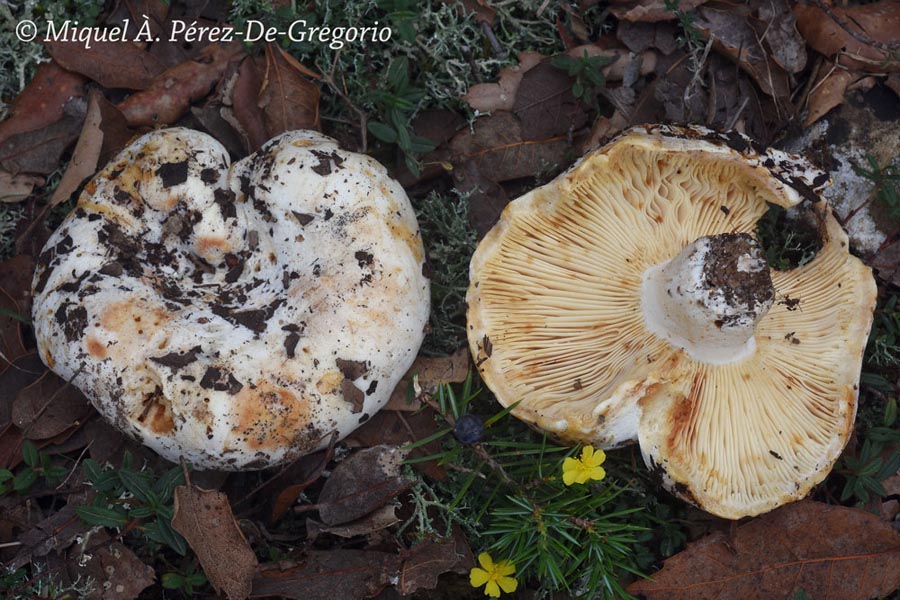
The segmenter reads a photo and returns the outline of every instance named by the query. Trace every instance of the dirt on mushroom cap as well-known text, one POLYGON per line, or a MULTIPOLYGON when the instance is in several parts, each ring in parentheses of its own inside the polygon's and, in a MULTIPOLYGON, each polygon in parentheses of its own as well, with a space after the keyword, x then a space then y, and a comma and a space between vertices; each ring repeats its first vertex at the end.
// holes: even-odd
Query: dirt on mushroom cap
POLYGON ((229 167, 227 152, 209 136, 182 128, 152 132, 134 142, 88 184, 78 204, 46 244, 34 281, 34 319, 38 346, 44 361, 82 390, 108 419, 173 461, 182 456, 200 468, 262 468, 325 446, 334 430, 344 437, 381 407, 417 353, 428 314, 428 282, 422 273, 423 252, 414 215, 403 190, 374 159, 339 149, 333 140, 314 132, 290 132, 270 141, 257 153, 229 167), (350 363, 361 365, 351 374, 341 367, 350 363))

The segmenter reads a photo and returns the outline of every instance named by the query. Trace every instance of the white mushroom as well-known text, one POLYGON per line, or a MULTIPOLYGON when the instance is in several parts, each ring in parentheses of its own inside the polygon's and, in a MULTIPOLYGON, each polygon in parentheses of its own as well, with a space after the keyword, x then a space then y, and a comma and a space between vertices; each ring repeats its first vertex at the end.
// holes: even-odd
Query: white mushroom
POLYGON ((806 495, 829 471, 849 438, 855 415, 861 362, 875 304, 876 288, 870 269, 848 252, 846 236, 818 192, 828 179, 801 160, 773 150, 757 150, 746 137, 703 129, 649 126, 636 129, 589 155, 558 179, 513 201, 480 244, 471 263, 468 318, 469 343, 483 378, 504 406, 519 402, 512 414, 561 439, 609 448, 638 440, 646 462, 676 494, 719 516, 734 518, 758 514, 806 495), (790 208, 805 199, 809 199, 821 224, 822 248, 809 264, 787 271, 770 271, 753 234, 769 203, 790 208))
POLYGON ((334 431, 342 439, 382 407, 419 350, 429 310, 429 285, 422 272, 424 254, 414 214, 403 189, 371 158, 339 149, 333 139, 308 131, 287 132, 231 167, 224 147, 207 135, 184 128, 151 132, 132 143, 85 187, 76 207, 47 242, 35 274, 33 315, 39 354, 49 367, 81 389, 108 420, 173 461, 182 457, 199 468, 237 469, 273 466, 327 445, 334 431))

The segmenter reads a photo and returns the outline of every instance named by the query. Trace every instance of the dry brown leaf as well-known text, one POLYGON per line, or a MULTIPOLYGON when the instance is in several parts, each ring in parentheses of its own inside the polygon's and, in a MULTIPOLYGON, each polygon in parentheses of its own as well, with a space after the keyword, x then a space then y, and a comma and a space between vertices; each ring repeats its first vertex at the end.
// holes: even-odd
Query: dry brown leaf
POLYGON ((805 128, 816 122, 834 108, 842 104, 848 87, 859 78, 860 74, 837 67, 829 61, 824 61, 820 69, 820 77, 813 86, 809 95, 807 111, 802 123, 805 128))
POLYGON ((263 111, 263 121, 268 139, 284 132, 299 129, 319 129, 319 99, 320 95, 318 87, 310 81, 309 77, 319 77, 316 73, 304 67, 275 43, 270 43, 265 46, 266 70, 258 95, 257 104, 263 111))
POLYGON ((375 596, 395 578, 400 567, 400 558, 395 554, 374 551, 336 549, 327 551, 309 551, 302 562, 291 564, 263 565, 253 583, 252 598, 277 596, 298 600, 358 600, 375 596))
POLYGON ((307 531, 307 537, 310 541, 314 541, 323 533, 327 533, 348 539, 360 535, 368 535, 389 527, 401 521, 396 514, 396 505, 390 504, 380 508, 358 520, 335 526, 328 526, 311 518, 307 519, 306 525, 307 531))
POLYGON ((229 44, 214 44, 207 47, 194 59, 186 61, 165 71, 152 80, 151 84, 146 90, 133 94, 117 105, 131 127, 147 127, 168 125, 174 123, 189 107, 191 103, 201 99, 210 93, 225 71, 230 61, 238 59, 244 52, 242 45, 236 42, 229 44))
POLYGON ((694 25, 707 39, 714 38, 713 48, 739 64, 742 69, 749 74, 765 94, 780 99, 783 104, 787 104, 790 91, 790 83, 787 73, 770 58, 760 42, 760 38, 751 25, 752 17, 739 7, 728 2, 710 2, 697 10, 699 16, 694 25))
MULTIPOLYGON (((413 413, 382 409, 344 441, 350 446, 373 447, 383 443, 402 447, 437 433, 439 429, 435 421, 434 411, 429 407, 413 413)), ((412 463, 413 469, 435 480, 442 480, 446 478, 446 472, 443 466, 439 465, 437 460, 412 463)), ((441 452, 441 441, 437 439, 414 449, 409 453, 411 458, 433 455, 441 452)))
POLYGON ((819 600, 863 600, 892 593, 900 584, 900 535, 888 524, 866 511, 808 501, 803 501, 783 507, 739 527, 733 537, 717 532, 688 545, 687 549, 666 561, 662 570, 652 576, 655 581, 640 581, 629 586, 628 591, 649 600, 696 600, 762 598, 769 600, 793 600, 802 589, 808 598, 819 600))
MULTIPOLYGON (((675 12, 668 8, 664 0, 612 0, 610 10, 614 16, 621 20, 636 22, 650 22, 669 21, 677 19, 675 12)), ((681 0, 678 4, 679 10, 686 12, 691 11, 708 0, 681 0)))
POLYGON ((12 422, 20 428, 27 439, 40 440, 51 438, 69 429, 74 425, 80 425, 93 410, 90 404, 80 390, 72 385, 67 385, 65 381, 50 371, 46 371, 38 380, 18 392, 12 407, 12 422))
POLYGON ((215 490, 203 490, 191 484, 177 487, 174 494, 174 514, 171 526, 183 536, 198 558, 209 581, 216 590, 223 592, 231 600, 242 600, 249 596, 258 563, 257 559, 234 518, 227 496, 215 490))
POLYGON ((465 346, 449 356, 437 357, 418 356, 393 392, 384 410, 415 411, 421 407, 421 403, 415 400, 415 393, 411 388, 415 377, 422 392, 429 393, 434 393, 439 385, 450 383, 459 383, 465 381, 469 371, 469 355, 465 346))
POLYGON ((759 22, 756 28, 758 34, 765 42, 770 50, 770 56, 777 64, 788 72, 796 74, 805 68, 807 61, 806 45, 797 28, 796 19, 787 0, 767 0, 760 3, 758 11, 759 22))
POLYGON ((73 151, 71 159, 50 201, 51 207, 67 200, 72 193, 76 191, 84 179, 93 175, 97 168, 98 162, 103 144, 103 132, 101 128, 102 115, 98 98, 102 95, 96 90, 92 90, 89 95, 88 107, 81 133, 73 151))
POLYGON ((45 180, 41 177, 21 174, 13 175, 0 169, 0 202, 7 203, 12 203, 19 202, 27 198, 33 191, 36 186, 43 185, 45 180))
POLYGON ((121 111, 102 95, 98 93, 94 96, 100 111, 100 128, 102 132, 102 145, 98 162, 99 167, 105 164, 110 160, 136 136, 137 132, 129 127, 125 118, 121 111))
POLYGON ((900 29, 900 3, 892 0, 883 0, 879 2, 848 7, 831 7, 830 14, 819 7, 804 3, 796 3, 793 8, 799 30, 809 45, 818 52, 832 58, 840 54, 839 63, 845 67, 861 69, 871 72, 888 72, 900 69, 900 62, 897 58, 898 46, 897 33, 900 29))
POLYGON ((21 322, 10 315, 10 312, 22 316, 17 301, 5 291, 0 288, 0 307, 6 310, 0 313, 0 354, 0 372, 2 372, 8 361, 12 361, 27 353, 22 337, 21 322))
POLYGON ((141 47, 130 42, 110 41, 87 44, 81 41, 54 41, 45 43, 48 52, 58 64, 67 70, 81 74, 107 88, 122 88, 138 90, 148 89, 153 79, 161 74, 165 69, 163 63, 141 47))
POLYGON ((401 465, 407 454, 395 446, 379 445, 355 453, 343 461, 337 464, 324 485, 318 499, 318 504, 314 506, 318 511, 321 521, 330 526, 338 525, 359 519, 384 505, 411 486, 412 482, 401 475, 401 465))
POLYGON ((0 427, 4 427, 12 421, 12 405, 17 394, 24 388, 33 383, 47 370, 34 350, 29 353, 21 356, 9 363, 4 359, 0 358, 0 427))
POLYGON ((8 118, 0 123, 0 145, 11 135, 41 129, 61 119, 64 115, 64 108, 70 99, 83 96, 85 77, 65 70, 53 61, 39 65, 32 80, 13 101, 8 118))
POLYGON ((85 523, 77 516, 76 506, 90 504, 89 500, 85 494, 71 494, 68 499, 68 503, 58 510, 51 513, 45 518, 37 523, 29 530, 24 533, 16 540, 20 545, 16 556, 10 561, 4 564, 4 567, 15 570, 28 564, 37 558, 46 556, 52 552, 58 553, 67 548, 79 537, 83 536, 92 527, 85 523))
MULTIPOLYGON (((518 87, 512 111, 526 127, 521 128, 521 139, 530 141, 545 139, 579 129, 588 123, 588 114, 582 102, 576 100, 572 92, 572 80, 564 71, 553 66, 550 61, 544 61, 525 72, 518 87)), ((494 181, 502 180, 491 176, 494 181)))
POLYGON ((242 136, 249 153, 255 151, 268 139, 262 113, 258 105, 258 97, 262 84, 263 74, 265 70, 264 59, 260 57, 251 57, 247 56, 241 63, 237 73, 236 79, 231 89, 230 99, 234 118, 232 123, 242 136))
POLYGON ((40 129, 12 134, 0 144, 0 168, 14 174, 27 173, 47 175, 59 168, 62 154, 78 136, 83 121, 86 104, 81 97, 71 99, 67 107, 68 113, 58 120, 40 129))
POLYGON ((410 594, 423 589, 435 589, 438 584, 438 577, 442 574, 450 571, 461 574, 467 574, 474 565, 474 558, 462 532, 455 527, 451 539, 439 542, 429 540, 419 543, 410 550, 409 557, 404 561, 397 587, 400 593, 404 595, 410 594))
POLYGON ((462 99, 474 109, 484 112, 491 112, 497 110, 512 111, 515 101, 516 93, 523 76, 527 71, 541 62, 545 57, 539 53, 526 51, 518 54, 518 64, 507 67, 501 71, 497 82, 477 84, 471 87, 462 99))
POLYGON ((0 289, 11 297, 21 315, 27 318, 31 313, 31 286, 35 265, 34 257, 20 254, 0 263, 0 289))
POLYGON ((84 600, 135 600, 143 590, 153 584, 155 577, 154 568, 143 563, 135 553, 120 542, 111 539, 105 530, 101 531, 85 538, 84 543, 73 546, 68 553, 69 575, 92 579, 95 583, 93 592, 86 596, 84 600))

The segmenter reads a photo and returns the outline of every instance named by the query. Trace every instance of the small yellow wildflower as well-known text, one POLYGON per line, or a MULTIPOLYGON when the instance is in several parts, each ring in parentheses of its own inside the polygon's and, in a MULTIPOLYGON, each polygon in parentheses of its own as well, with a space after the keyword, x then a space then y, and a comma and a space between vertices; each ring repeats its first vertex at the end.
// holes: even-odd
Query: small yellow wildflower
POLYGON ((591 480, 602 480, 606 474, 604 468, 600 466, 605 460, 606 456, 603 450, 595 450, 591 445, 583 446, 581 457, 577 459, 569 457, 564 460, 563 467, 563 481, 568 486, 574 483, 583 484, 591 480))
POLYGON ((472 568, 470 572, 470 583, 472 587, 479 587, 486 584, 485 589, 485 595, 490 597, 499 598, 501 594, 501 590, 506 593, 512 593, 517 589, 518 581, 512 576, 515 572, 515 565, 507 560, 502 560, 494 563, 491 557, 488 553, 483 552, 478 555, 478 560, 482 568, 472 568))

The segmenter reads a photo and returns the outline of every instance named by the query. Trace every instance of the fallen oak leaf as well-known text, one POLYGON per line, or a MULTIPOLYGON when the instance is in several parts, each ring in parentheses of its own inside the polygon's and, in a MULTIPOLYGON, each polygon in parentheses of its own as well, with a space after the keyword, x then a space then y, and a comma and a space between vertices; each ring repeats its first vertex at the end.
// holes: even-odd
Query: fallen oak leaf
MULTIPOLYGON (((615 17, 621 20, 636 22, 654 22, 675 20, 679 17, 675 11, 671 10, 665 0, 612 0, 610 10, 615 17)), ((677 4, 679 12, 685 13, 694 9, 708 0, 681 0, 677 4)))
POLYGON ((103 144, 104 135, 101 126, 102 115, 98 99, 100 93, 96 90, 92 90, 89 95, 88 107, 80 135, 73 151, 71 159, 56 189, 51 197, 50 203, 51 207, 67 200, 71 194, 77 190, 83 180, 93 175, 97 167, 103 144))
POLYGON ((900 3, 888 0, 873 3, 848 7, 828 7, 827 13, 822 7, 803 3, 796 3, 793 9, 799 31, 809 45, 818 52, 830 58, 840 55, 840 63, 846 67, 861 69, 871 72, 888 72, 900 69, 900 62, 897 58, 900 47, 897 43, 896 33, 900 28, 900 3))
POLYGON ((401 521, 396 514, 397 507, 390 503, 355 521, 335 526, 328 526, 311 518, 306 520, 307 538, 311 541, 315 541, 323 532, 347 539, 361 535, 368 535, 389 527, 401 521))
POLYGON ((404 595, 410 594, 423 589, 435 589, 438 585, 438 579, 441 574, 448 572, 453 572, 463 575, 468 574, 471 568, 475 566, 474 558, 462 532, 458 527, 454 527, 451 538, 440 542, 429 540, 423 541, 412 548, 403 564, 397 586, 399 592, 404 595))
POLYGON ((117 105, 131 127, 147 127, 167 125, 175 122, 189 108, 190 104, 208 95, 225 71, 229 63, 244 53, 242 45, 236 42, 229 44, 214 44, 207 47, 194 59, 185 61, 163 72, 154 78, 147 89, 133 94, 117 105))
POLYGON ((53 61, 39 64, 33 78, 12 103, 9 112, 9 117, 0 123, 0 145, 11 135, 41 129, 63 118, 65 106, 70 99, 83 96, 85 80, 83 76, 65 70, 53 61))
POLYGON ((820 69, 821 74, 811 89, 808 99, 807 112, 801 125, 806 129, 834 108, 842 104, 848 87, 862 76, 858 73, 841 68, 829 61, 824 61, 820 69))
POLYGON ((263 110, 263 122, 268 139, 274 137, 284 132, 299 129, 319 129, 319 89, 307 78, 319 78, 318 74, 306 68, 276 44, 270 43, 265 46, 266 71, 258 95, 257 106, 263 110))
POLYGON ((384 410, 415 411, 421 409, 421 403, 415 400, 414 382, 418 384, 420 390, 425 393, 435 393, 439 385, 451 383, 461 383, 467 378, 469 371, 469 354, 467 348, 461 348, 449 356, 438 357, 418 356, 394 390, 384 410))
POLYGON ((40 129, 12 134, 0 144, 0 168, 13 174, 24 173, 47 175, 59 168, 62 154, 79 135, 84 116, 85 104, 83 98, 77 97, 70 100, 66 107, 66 114, 56 121, 40 129))
POLYGON ((135 90, 147 89, 153 79, 164 71, 165 67, 161 61, 144 49, 131 42, 121 41, 104 41, 88 43, 74 39, 73 41, 51 41, 45 42, 46 49, 56 62, 67 70, 81 74, 107 88, 123 88, 135 90))
POLYGON ((298 563, 282 565, 263 565, 253 583, 252 598, 277 596, 300 600, 356 600, 375 596, 397 576, 401 562, 400 556, 391 553, 361 550, 336 549, 328 551, 313 551, 306 553, 302 561, 298 563))
POLYGON ((190 483, 175 488, 174 496, 174 514, 171 522, 172 528, 183 536, 198 558, 209 581, 217 591, 222 591, 231 600, 242 600, 250 595, 253 580, 259 562, 233 516, 227 495, 215 490, 203 490, 190 483))
POLYGON ((410 487, 413 482, 401 475, 401 467, 407 454, 394 446, 382 444, 356 452, 348 458, 337 464, 320 492, 317 505, 302 505, 295 508, 295 512, 317 510, 322 522, 330 526, 338 525, 354 521, 383 506, 410 487))
POLYGON ((498 110, 512 111, 516 98, 517 90, 524 74, 542 61, 546 57, 536 52, 525 51, 518 54, 518 64, 504 68, 499 74, 497 83, 484 83, 473 85, 462 98, 472 108, 486 113, 498 110))
POLYGON ((46 371, 37 380, 20 390, 13 402, 11 415, 13 423, 20 428, 27 439, 42 440, 55 437, 74 426, 80 425, 93 410, 89 402, 79 389, 68 383, 50 371, 46 371))
POLYGON ((103 528, 99 532, 86 536, 83 542, 70 548, 67 558, 69 574, 74 577, 83 577, 94 581, 98 588, 103 590, 102 595, 92 594, 86 598, 102 600, 134 600, 143 590, 152 585, 155 579, 155 573, 152 567, 143 563, 133 551, 118 541, 111 539, 103 528))
POLYGON ((900 585, 900 535, 888 524, 866 511, 808 501, 802 501, 779 508, 738 528, 733 536, 717 532, 688 545, 687 549, 665 561, 663 569, 652 576, 653 580, 638 581, 628 587, 628 592, 650 600, 705 600, 728 598, 759 598, 793 600, 802 589, 811 598, 821 599, 862 600, 891 593, 900 585))

